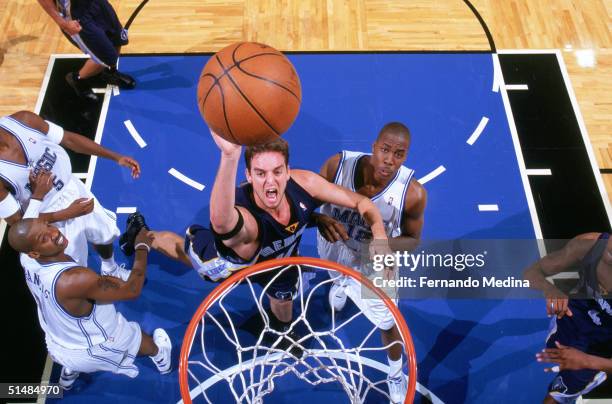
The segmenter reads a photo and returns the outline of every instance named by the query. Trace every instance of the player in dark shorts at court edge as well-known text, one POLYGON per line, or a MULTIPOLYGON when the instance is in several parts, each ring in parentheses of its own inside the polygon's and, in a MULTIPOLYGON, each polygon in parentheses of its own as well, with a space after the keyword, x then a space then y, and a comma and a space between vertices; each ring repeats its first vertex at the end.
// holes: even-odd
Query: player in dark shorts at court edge
MULTIPOLYGON (((154 232, 154 242, 152 247, 197 269, 204 265, 217 262, 216 268, 210 268, 210 277, 216 279, 228 275, 229 271, 272 259, 298 255, 298 249, 301 236, 309 223, 313 212, 322 203, 330 203, 354 209, 360 213, 371 227, 374 240, 388 240, 379 211, 368 198, 329 182, 314 172, 303 170, 289 170, 288 162, 289 152, 287 142, 280 138, 267 144, 247 147, 245 153, 247 183, 236 187, 236 175, 242 147, 229 142, 212 133, 214 139, 221 152, 221 160, 211 195, 210 208, 211 230, 192 225, 188 231, 186 253, 179 235, 169 232, 154 232)), ((287 270, 267 288, 272 314, 272 328, 287 332, 292 319, 292 300, 297 295, 298 271, 287 270)), ((268 272, 254 278, 261 286, 266 286, 276 274, 268 272)), ((375 242, 377 250, 372 253, 383 254, 389 252, 387 244, 375 242)), ((128 232, 122 237, 121 244, 131 245, 130 222, 128 232)), ((142 221, 142 216, 134 215, 130 219, 135 223, 142 221)))
POLYGON ((133 89, 136 83, 132 77, 117 70, 117 63, 121 47, 128 44, 128 34, 119 21, 115 11, 107 0, 37 0, 44 10, 62 30, 72 43, 90 56, 78 72, 70 72, 66 77, 66 81, 79 97, 91 102, 97 102, 97 97, 86 80, 99 75, 106 84, 116 85, 124 89, 133 89))
POLYGON ((525 271, 525 278, 530 281, 532 287, 542 290, 546 298, 546 309, 549 316, 553 316, 545 350, 537 355, 538 361, 545 362, 555 362, 560 365, 545 370, 559 372, 549 386, 543 403, 575 403, 579 396, 587 393, 605 381, 606 373, 612 371, 612 288, 612 240, 608 233, 587 233, 574 238, 562 249, 545 256, 525 271), (547 281, 547 277, 571 268, 578 268, 580 278, 577 288, 577 294, 570 299, 553 284, 547 281))

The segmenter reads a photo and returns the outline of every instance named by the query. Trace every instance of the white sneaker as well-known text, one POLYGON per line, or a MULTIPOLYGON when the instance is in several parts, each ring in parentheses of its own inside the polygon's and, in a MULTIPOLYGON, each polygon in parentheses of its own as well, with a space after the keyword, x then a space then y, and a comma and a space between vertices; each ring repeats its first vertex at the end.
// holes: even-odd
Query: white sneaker
POLYGON ((61 373, 59 381, 60 386, 65 390, 70 390, 75 382, 79 375, 79 372, 74 372, 65 367, 62 367, 61 373))
POLYGON ((153 333, 153 339, 159 350, 157 357, 161 352, 161 358, 157 360, 152 356, 149 356, 155 364, 158 370, 162 374, 168 374, 171 370, 171 354, 172 344, 170 339, 168 335, 165 330, 161 328, 156 328, 153 333))
POLYGON ((403 404, 407 393, 407 387, 408 379, 407 375, 402 373, 399 377, 391 378, 387 378, 387 383, 389 391, 390 400, 390 404, 403 404))
POLYGON ((341 311, 345 306, 347 300, 347 296, 343 287, 334 283, 330 289, 328 297, 330 305, 336 311, 341 311))
POLYGON ((131 271, 125 268, 125 264, 117 265, 117 264, 110 270, 103 268, 101 270, 102 275, 115 277, 124 280, 122 281, 127 281, 130 275, 131 271))

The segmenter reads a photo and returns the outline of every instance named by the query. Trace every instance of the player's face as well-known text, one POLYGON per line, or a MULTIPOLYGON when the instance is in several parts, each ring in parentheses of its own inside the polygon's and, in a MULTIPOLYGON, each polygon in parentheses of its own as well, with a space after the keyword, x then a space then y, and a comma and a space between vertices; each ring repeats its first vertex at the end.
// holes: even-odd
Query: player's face
POLYGON ((374 169, 374 180, 383 182, 391 180, 396 174, 406 159, 409 147, 409 143, 405 136, 391 133, 384 133, 373 145, 371 163, 374 169))
POLYGON ((47 257, 56 255, 64 251, 68 244, 68 241, 56 226, 51 225, 44 221, 37 219, 33 223, 27 236, 31 246, 31 251, 30 255, 34 254, 36 259, 39 256, 47 257))
POLYGON ((283 154, 271 151, 255 154, 251 161, 251 167, 247 174, 247 180, 252 184, 255 198, 263 206, 270 209, 276 209, 281 203, 284 197, 286 186, 290 176, 283 154))

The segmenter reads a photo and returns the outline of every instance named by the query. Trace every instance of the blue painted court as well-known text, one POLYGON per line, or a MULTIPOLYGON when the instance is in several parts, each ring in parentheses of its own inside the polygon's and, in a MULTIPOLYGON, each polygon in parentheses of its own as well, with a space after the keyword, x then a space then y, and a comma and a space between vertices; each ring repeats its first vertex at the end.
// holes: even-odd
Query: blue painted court
MULTIPOLYGON (((536 235, 501 93, 496 91, 492 54, 483 53, 386 53, 360 54, 289 54, 301 78, 303 101, 297 120, 285 136, 291 147, 290 166, 318 171, 325 159, 343 149, 369 151, 379 129, 388 121, 402 121, 412 131, 412 142, 406 165, 416 170, 416 178, 427 179, 428 202, 423 239, 533 239, 536 235), (497 206, 497 210, 484 210, 478 205, 497 206), (466 143, 481 128, 480 135, 466 143)), ((98 159, 91 189, 108 209, 135 207, 143 213, 152 229, 173 231, 182 234, 190 223, 208 224, 209 198, 220 155, 195 105, 198 76, 209 56, 186 56, 123 56, 120 69, 136 77, 139 88, 110 96, 101 144, 141 161, 142 177, 136 181, 112 162, 98 159), (141 148, 127 129, 125 122, 129 120, 147 146, 141 148), (171 169, 204 186, 201 191, 170 174, 171 169)), ((548 379, 535 359, 535 353, 543 347, 548 323, 541 300, 431 300, 401 301, 400 307, 414 338, 418 362, 418 383, 444 403, 537 402, 543 398, 548 379)), ((182 337, 195 309, 215 285, 203 282, 193 270, 152 253, 143 295, 136 301, 117 304, 126 319, 138 322, 147 333, 160 326, 166 329, 174 344, 174 372, 161 377, 147 357, 136 360, 141 374, 135 379, 107 374, 84 375, 64 398, 67 403, 152 402, 175 403, 180 400, 177 366, 182 337)), ((347 402, 341 391, 329 385, 314 390, 291 377, 279 384, 266 403, 347 402)), ((315 230, 306 233, 301 244, 301 255, 316 256, 315 230)), ((326 295, 321 293, 319 322, 326 321, 326 295)), ((235 309, 248 317, 248 304, 235 309)), ((122 229, 127 215, 118 215, 122 229)), ((230 398, 219 396, 215 402, 228 402, 230 398)), ((91 267, 100 267, 93 255, 91 267)), ((119 262, 130 262, 119 254, 119 262)))

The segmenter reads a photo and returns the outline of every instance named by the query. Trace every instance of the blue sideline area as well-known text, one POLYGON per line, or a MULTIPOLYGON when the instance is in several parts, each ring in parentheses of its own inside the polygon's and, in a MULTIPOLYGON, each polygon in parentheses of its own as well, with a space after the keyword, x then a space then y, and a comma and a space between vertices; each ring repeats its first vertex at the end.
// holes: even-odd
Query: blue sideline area
MULTIPOLYGON (((534 231, 500 92, 493 92, 493 63, 491 54, 410 54, 382 53, 376 54, 290 54, 302 82, 303 102, 299 117, 285 136, 291 146, 291 167, 318 170, 326 158, 343 149, 368 151, 379 129, 388 121, 402 121, 412 130, 412 143, 407 162, 419 179, 442 165, 447 170, 425 185, 429 195, 423 239, 534 239, 534 231), (489 120, 480 138, 471 147, 466 142, 484 116, 489 120), (478 204, 497 204, 500 211, 480 212, 478 204)), ((92 190, 110 211, 120 207, 137 207, 146 217, 151 229, 170 230, 182 234, 190 223, 208 224, 209 197, 220 156, 195 105, 198 76, 209 56, 130 56, 121 58, 121 69, 137 77, 138 88, 111 98, 101 144, 141 161, 142 177, 136 181, 110 161, 98 160, 92 190), (201 192, 168 174, 171 167, 206 186, 201 192), (140 149, 123 123, 129 119, 148 145, 140 149)), ((401 301, 400 306, 413 335, 418 361, 418 382, 445 403, 508 403, 541 401, 549 380, 535 360, 535 353, 543 347, 548 325, 542 300, 429 300, 401 301)), ((141 374, 135 379, 108 374, 83 375, 62 401, 67 403, 152 402, 174 403, 180 399, 177 368, 179 351, 185 329, 195 309, 215 285, 201 280, 193 270, 151 253, 147 281, 140 299, 116 305, 128 320, 139 322, 148 334, 158 327, 166 328, 174 344, 174 372, 161 377, 147 357, 136 360, 141 374)), ((313 389, 290 377, 281 381, 267 403, 348 402, 344 394, 331 385, 313 389)), ((303 236, 301 255, 316 256, 315 230, 303 236)), ((329 317, 325 293, 321 293, 318 303, 321 323, 329 317)), ((247 315, 249 308, 246 303, 235 310, 247 315)), ((216 397, 215 402, 230 402, 231 396, 216 397)), ((119 215, 120 228, 124 229, 126 215, 119 215)), ((91 267, 99 268, 96 256, 91 256, 91 267)), ((118 251, 118 261, 129 263, 118 251)), ((244 163, 238 171, 243 180, 244 163)))

